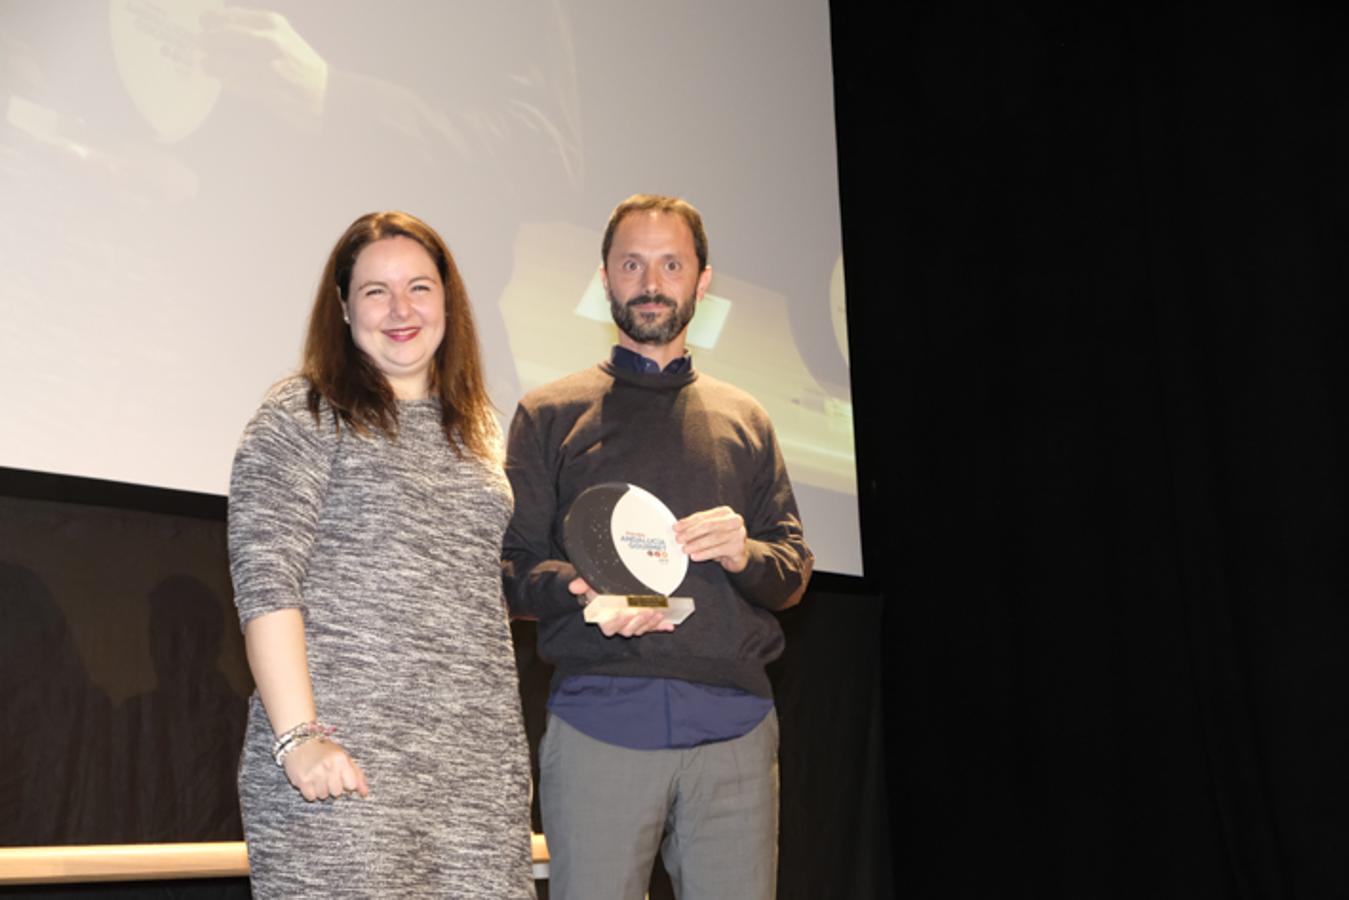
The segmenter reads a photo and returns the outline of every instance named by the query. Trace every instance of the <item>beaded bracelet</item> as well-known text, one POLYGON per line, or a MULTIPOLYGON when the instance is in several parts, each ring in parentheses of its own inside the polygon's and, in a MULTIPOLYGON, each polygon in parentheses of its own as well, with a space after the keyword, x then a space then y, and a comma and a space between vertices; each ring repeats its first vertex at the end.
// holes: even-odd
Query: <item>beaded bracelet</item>
POLYGON ((316 720, 299 724, 277 737, 271 748, 272 755, 277 765, 282 766, 287 755, 300 746, 314 740, 326 740, 335 732, 335 728, 326 725, 316 720))

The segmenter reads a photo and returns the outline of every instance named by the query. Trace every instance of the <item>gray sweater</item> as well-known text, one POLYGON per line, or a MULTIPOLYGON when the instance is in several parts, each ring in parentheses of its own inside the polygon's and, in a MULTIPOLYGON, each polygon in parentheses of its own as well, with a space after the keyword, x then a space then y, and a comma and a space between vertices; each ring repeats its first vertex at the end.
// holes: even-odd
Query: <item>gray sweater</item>
POLYGON ((337 431, 326 408, 317 425, 305 405, 307 382, 293 378, 272 391, 244 433, 234 464, 228 505, 231 568, 241 621, 282 608, 303 609, 307 650, 317 710, 368 777, 370 799, 306 803, 271 759, 272 728, 255 693, 238 778, 255 896, 532 897, 528 809, 528 763, 512 648, 499 583, 499 545, 510 510, 510 491, 497 461, 455 456, 443 437, 436 400, 400 403, 398 440, 337 431))

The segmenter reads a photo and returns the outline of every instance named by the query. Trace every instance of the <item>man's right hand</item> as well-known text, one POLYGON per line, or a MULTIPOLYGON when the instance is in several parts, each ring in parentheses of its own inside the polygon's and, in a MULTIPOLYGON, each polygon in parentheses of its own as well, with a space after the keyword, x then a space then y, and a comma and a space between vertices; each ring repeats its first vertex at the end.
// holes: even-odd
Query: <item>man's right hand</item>
MULTIPOLYGON (((617 612, 596 624, 606 637, 618 636, 628 638, 636 637, 653 632, 670 632, 676 629, 674 623, 667 621, 659 610, 651 609, 631 609, 617 612)), ((592 599, 596 596, 584 579, 578 577, 570 582, 568 587, 572 594, 592 599)))

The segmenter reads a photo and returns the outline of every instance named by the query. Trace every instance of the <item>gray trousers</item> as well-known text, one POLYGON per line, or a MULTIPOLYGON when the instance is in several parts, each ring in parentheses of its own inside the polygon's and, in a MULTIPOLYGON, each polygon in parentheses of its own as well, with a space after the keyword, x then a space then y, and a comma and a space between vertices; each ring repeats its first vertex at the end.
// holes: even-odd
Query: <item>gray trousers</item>
POLYGON ((540 797, 544 830, 550 853, 549 895, 556 900, 640 900, 644 897, 658 849, 679 900, 773 900, 776 890, 778 797, 778 722, 773 711, 759 725, 741 738, 682 750, 633 750, 594 740, 550 714, 540 750, 540 797))

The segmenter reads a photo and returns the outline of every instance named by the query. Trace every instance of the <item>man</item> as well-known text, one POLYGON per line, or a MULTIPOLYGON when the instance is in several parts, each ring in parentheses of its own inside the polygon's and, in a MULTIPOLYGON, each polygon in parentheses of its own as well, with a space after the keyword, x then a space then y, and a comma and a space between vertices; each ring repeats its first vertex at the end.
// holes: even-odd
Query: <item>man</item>
POLYGON ((556 666, 541 757, 540 803, 551 856, 550 896, 563 899, 643 898, 658 848, 680 898, 772 898, 775 894, 777 822, 777 723, 764 666, 781 653, 784 637, 773 613, 800 601, 814 561, 804 542, 795 502, 770 421, 748 394, 696 372, 684 347, 687 327, 710 282, 706 236, 698 211, 680 199, 638 194, 616 207, 603 238, 601 272, 620 338, 609 361, 534 391, 521 401, 510 431, 507 466, 517 505, 505 539, 505 590, 513 613, 538 620, 540 654, 556 666), (693 597, 697 611, 676 628, 654 610, 627 611, 598 626, 585 624, 582 609, 592 591, 564 555, 561 520, 579 493, 593 484, 616 481, 632 482, 661 498, 676 514, 675 535, 691 561, 677 595, 693 597))

